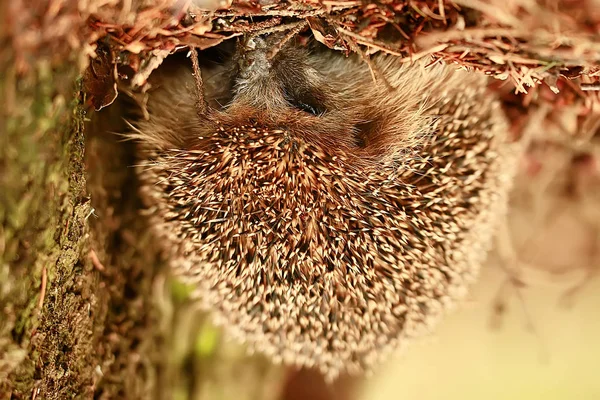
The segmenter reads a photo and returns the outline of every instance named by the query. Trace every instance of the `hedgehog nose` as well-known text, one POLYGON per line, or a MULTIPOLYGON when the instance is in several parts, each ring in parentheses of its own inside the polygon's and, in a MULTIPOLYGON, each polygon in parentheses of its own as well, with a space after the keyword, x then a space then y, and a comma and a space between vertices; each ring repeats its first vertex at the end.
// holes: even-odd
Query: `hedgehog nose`
POLYGON ((248 79, 252 77, 267 76, 270 70, 271 64, 267 57, 265 53, 257 52, 251 52, 246 54, 241 58, 239 62, 240 70, 240 77, 244 79, 248 79))
POLYGON ((240 69, 240 76, 243 78, 249 78, 250 76, 267 75, 272 63, 268 58, 266 49, 267 47, 267 43, 262 37, 255 37, 247 40, 244 45, 244 50, 238 62, 240 69))

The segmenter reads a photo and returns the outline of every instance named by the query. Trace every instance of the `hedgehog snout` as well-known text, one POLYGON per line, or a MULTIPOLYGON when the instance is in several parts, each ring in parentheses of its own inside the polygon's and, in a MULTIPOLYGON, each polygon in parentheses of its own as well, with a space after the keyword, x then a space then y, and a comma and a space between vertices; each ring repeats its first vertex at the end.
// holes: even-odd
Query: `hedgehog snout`
POLYGON ((248 40, 247 40, 238 58, 239 75, 241 79, 255 80, 259 77, 267 77, 271 69, 271 59, 270 61, 264 44, 264 40, 260 38, 253 38, 248 40))
POLYGON ((282 48, 275 54, 270 53, 265 46, 268 41, 259 37, 247 40, 237 55, 238 75, 236 79, 236 97, 234 101, 247 103, 258 108, 277 111, 285 109, 320 116, 328 110, 328 99, 330 95, 324 77, 306 63, 307 53, 301 52, 296 49, 282 48))

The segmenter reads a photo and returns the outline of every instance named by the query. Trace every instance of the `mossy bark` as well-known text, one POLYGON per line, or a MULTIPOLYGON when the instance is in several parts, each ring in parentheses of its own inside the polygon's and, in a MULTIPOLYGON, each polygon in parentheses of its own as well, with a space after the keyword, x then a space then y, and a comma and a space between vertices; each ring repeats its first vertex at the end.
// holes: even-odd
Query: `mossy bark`
POLYGON ((147 228, 137 195, 131 146, 112 134, 120 122, 118 104, 100 113, 87 114, 78 79, 80 72, 75 56, 60 59, 40 56, 23 69, 16 66, 14 49, 6 45, 0 55, 0 92, 2 99, 0 129, 0 399, 66 399, 70 398, 131 399, 269 399, 278 396, 279 370, 260 357, 247 357, 242 347, 221 341, 218 330, 186 298, 186 288, 169 278, 147 228))
POLYGON ((87 237, 86 221, 90 214, 90 202, 87 196, 84 169, 83 111, 75 103, 77 70, 68 63, 53 65, 43 58, 24 71, 17 71, 11 49, 5 47, 1 57, 0 90, 2 98, 0 150, 0 398, 28 398, 43 392, 46 398, 70 398, 77 394, 93 391, 97 327, 103 319, 100 305, 104 302, 98 275, 85 260, 87 237))

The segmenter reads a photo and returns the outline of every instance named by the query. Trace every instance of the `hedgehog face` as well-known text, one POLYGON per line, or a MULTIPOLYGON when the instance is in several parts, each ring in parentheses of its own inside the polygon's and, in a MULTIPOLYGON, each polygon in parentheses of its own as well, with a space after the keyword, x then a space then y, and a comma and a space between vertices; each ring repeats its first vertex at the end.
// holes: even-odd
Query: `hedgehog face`
POLYGON ((267 42, 262 39, 240 48, 223 65, 203 67, 208 112, 198 115, 190 70, 184 64, 158 73, 149 102, 150 120, 139 122, 134 136, 140 140, 142 197, 153 210, 155 233, 164 240, 174 272, 195 286, 197 298, 231 334, 280 361, 318 368, 330 378, 345 370, 355 372, 368 368, 400 342, 422 333, 465 288, 484 257, 497 216, 502 214, 512 172, 513 149, 503 141, 505 124, 495 102, 484 92, 484 80, 438 65, 427 69, 424 64, 402 65, 392 58, 376 57, 374 63, 387 82, 372 82, 367 67, 358 60, 323 50, 309 52, 299 46, 289 46, 269 58, 267 42), (219 86, 213 77, 224 80, 219 86))

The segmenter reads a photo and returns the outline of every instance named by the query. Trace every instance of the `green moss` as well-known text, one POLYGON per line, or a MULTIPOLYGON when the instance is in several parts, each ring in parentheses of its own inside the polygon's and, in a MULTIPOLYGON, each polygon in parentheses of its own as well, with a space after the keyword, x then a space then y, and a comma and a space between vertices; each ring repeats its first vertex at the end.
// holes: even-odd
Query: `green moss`
POLYGON ((218 345, 220 336, 219 329, 212 324, 207 321, 205 321, 197 337, 195 352, 198 357, 202 359, 208 358, 214 355, 218 345))
POLYGON ((170 287, 172 296, 174 302, 180 304, 186 302, 190 297, 194 287, 181 281, 173 278, 170 282, 170 287))
POLYGON ((85 219, 89 212, 89 203, 86 199, 83 159, 83 114, 73 94, 73 82, 78 71, 70 63, 54 66, 41 58, 25 76, 18 76, 11 66, 4 66, 0 78, 0 92, 3 98, 13 100, 7 103, 0 127, 3 133, 0 137, 0 244, 0 288, 0 393, 7 393, 17 398, 30 398, 35 387, 41 389, 40 396, 44 398, 71 398, 82 393, 83 388, 91 384, 90 357, 96 357, 90 333, 95 305, 77 294, 83 287, 98 285, 93 272, 82 267, 85 244, 85 219), (46 278, 46 289, 42 292, 42 270, 46 278), (38 305, 42 295, 44 299, 42 307, 38 305))

